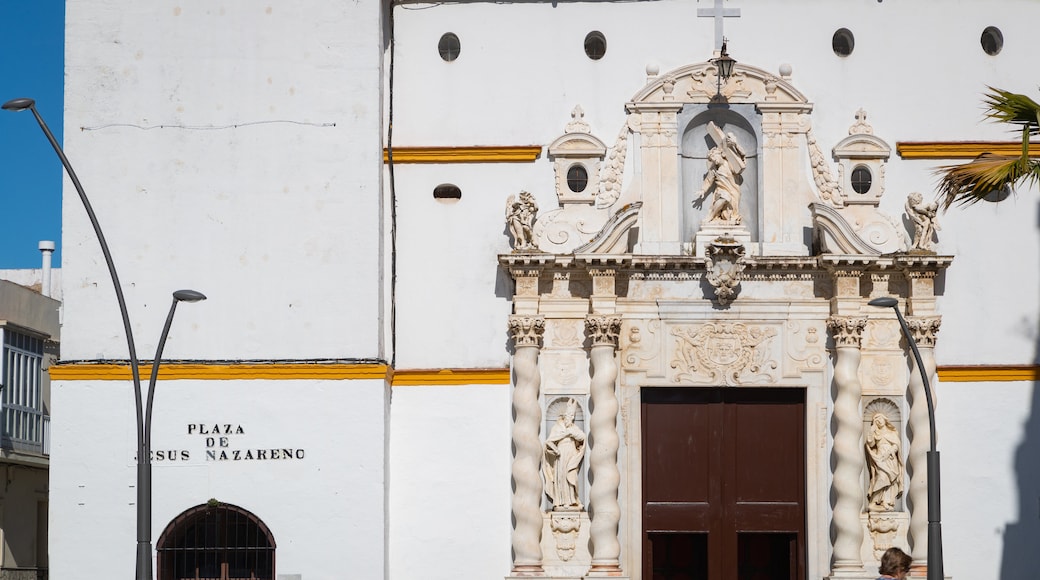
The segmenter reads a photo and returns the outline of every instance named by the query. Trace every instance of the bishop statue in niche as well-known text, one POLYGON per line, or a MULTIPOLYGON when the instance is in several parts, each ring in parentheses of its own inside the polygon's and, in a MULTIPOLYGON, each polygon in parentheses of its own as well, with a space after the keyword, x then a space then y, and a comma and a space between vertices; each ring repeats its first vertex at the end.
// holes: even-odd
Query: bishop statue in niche
POLYGON ((706 131, 716 145, 709 150, 707 157, 708 169, 701 187, 695 194, 694 206, 699 208, 708 194, 714 190, 713 202, 703 223, 723 225, 740 225, 742 220, 739 210, 741 194, 742 174, 747 164, 747 156, 732 132, 726 134, 711 120, 706 131))
POLYGON ((545 493, 551 498, 553 510, 581 510, 583 506, 579 500, 578 485, 579 467, 585 452, 585 434, 574 422, 577 411, 577 402, 573 399, 568 399, 565 410, 559 415, 546 440, 544 447, 543 473, 545 478, 544 487, 545 493))

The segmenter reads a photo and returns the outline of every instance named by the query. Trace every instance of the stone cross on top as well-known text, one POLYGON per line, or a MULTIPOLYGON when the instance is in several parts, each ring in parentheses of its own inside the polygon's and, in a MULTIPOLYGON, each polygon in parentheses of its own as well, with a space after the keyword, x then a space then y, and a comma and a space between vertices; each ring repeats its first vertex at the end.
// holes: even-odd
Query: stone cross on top
POLYGON ((697 10, 697 17, 710 17, 714 19, 714 32, 715 38, 714 51, 721 51, 723 40, 723 21, 724 17, 740 17, 740 8, 723 8, 724 0, 714 0, 714 5, 712 9, 702 8, 697 10))

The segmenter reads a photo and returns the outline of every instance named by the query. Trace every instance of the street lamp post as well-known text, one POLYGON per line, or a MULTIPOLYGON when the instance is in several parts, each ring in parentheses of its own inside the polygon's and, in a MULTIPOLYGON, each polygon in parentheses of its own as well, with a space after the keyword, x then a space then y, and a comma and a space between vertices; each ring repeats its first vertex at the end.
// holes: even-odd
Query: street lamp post
POLYGON ((943 580, 943 569, 940 504, 940 462, 939 453, 936 448, 936 432, 934 404, 929 382, 918 347, 898 306, 898 300, 893 297, 879 297, 869 301, 868 305, 879 307, 890 307, 894 310, 904 335, 913 353, 917 367, 922 379, 927 407, 929 423, 930 447, 927 456, 928 536, 927 563, 927 580, 943 580))
POLYGON ((151 414, 155 383, 157 378, 161 355, 178 302, 197 302, 206 298, 203 294, 192 290, 180 290, 173 293, 173 302, 160 338, 149 381, 146 408, 143 403, 139 369, 139 364, 128 313, 121 285, 105 238, 92 207, 76 174, 60 145, 37 110, 33 98, 17 98, 4 103, 1 109, 15 111, 30 111, 61 161, 78 194, 90 221, 103 253, 115 292, 126 336, 135 398, 137 429, 137 541, 136 580, 152 580, 151 507, 151 414))

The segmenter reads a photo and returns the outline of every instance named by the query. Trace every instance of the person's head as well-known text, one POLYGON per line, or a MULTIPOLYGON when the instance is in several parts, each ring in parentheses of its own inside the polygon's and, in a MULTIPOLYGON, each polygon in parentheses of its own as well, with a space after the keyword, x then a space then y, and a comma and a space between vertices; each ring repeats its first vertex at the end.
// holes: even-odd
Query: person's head
POLYGON ((897 547, 892 547, 885 551, 881 559, 879 573, 901 579, 905 578, 909 571, 912 560, 910 556, 897 547))

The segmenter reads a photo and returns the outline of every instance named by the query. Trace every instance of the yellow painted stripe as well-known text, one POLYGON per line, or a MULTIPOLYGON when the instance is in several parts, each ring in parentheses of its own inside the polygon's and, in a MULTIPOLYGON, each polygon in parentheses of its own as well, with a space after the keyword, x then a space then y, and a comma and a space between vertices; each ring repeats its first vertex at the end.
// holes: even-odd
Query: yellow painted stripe
MULTIPOLYGON (((541 153, 542 148, 538 146, 474 146, 472 147, 393 147, 393 159, 395 164, 410 163, 490 163, 513 162, 534 162, 541 153)), ((389 162, 389 152, 385 148, 383 152, 384 163, 389 162)))
MULTIPOLYGON (((928 142, 897 142, 896 146, 897 152, 903 159, 973 159, 984 153, 991 153, 999 155, 1020 156, 1022 147, 1021 141, 1009 141, 1005 142, 989 141, 968 141, 948 142, 930 141, 928 142)), ((1030 143, 1030 157, 1040 157, 1040 143, 1030 143)))
POLYGON ((937 372, 940 380, 944 382, 990 382, 1013 381, 1035 381, 1040 380, 1040 365, 1024 365, 1022 366, 952 366, 938 367, 937 372))
POLYGON ((510 369, 417 369, 415 370, 396 370, 393 374, 393 386, 429 386, 483 384, 510 384, 510 369))
MULTIPOLYGON (((165 363, 160 367, 158 377, 163 380, 293 380, 297 379, 314 380, 386 379, 390 368, 384 364, 316 363, 226 364, 200 363, 165 363)), ((52 380, 132 380, 130 365, 114 364, 80 364, 54 365, 48 370, 52 380)), ((140 367, 141 380, 146 380, 152 370, 149 362, 140 367)))
MULTIPOLYGON (((239 364, 193 363, 164 363, 159 369, 159 378, 163 380, 332 380, 389 379, 394 386, 493 384, 510 384, 510 369, 415 369, 395 370, 384 364, 316 363, 270 363, 266 364, 246 363, 239 364)), ((129 381, 132 377, 129 364, 101 364, 73 363, 52 366, 49 370, 51 379, 69 381, 106 381, 110 380, 129 381)), ((140 367, 141 380, 146 380, 152 370, 149 362, 140 367)))

